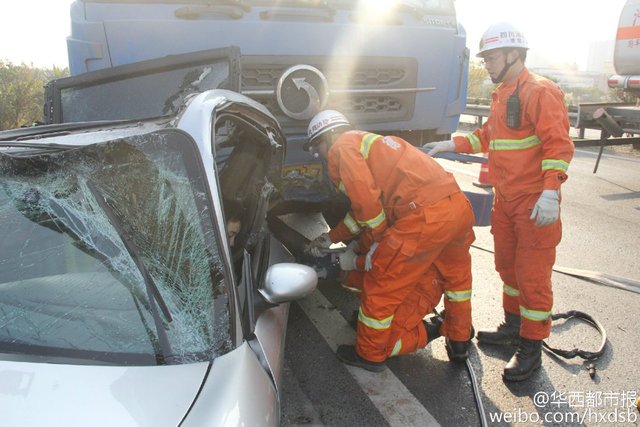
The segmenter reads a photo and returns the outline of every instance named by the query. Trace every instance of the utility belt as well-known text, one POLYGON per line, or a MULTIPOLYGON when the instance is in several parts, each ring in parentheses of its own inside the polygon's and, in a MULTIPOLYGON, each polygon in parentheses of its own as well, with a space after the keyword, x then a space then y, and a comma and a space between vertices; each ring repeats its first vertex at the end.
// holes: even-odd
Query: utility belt
POLYGON ((418 209, 435 204, 446 198, 452 199, 451 198, 455 193, 454 193, 433 201, 428 200, 427 197, 419 197, 407 203, 398 204, 392 207, 392 216, 393 220, 397 220, 402 218, 414 212, 418 209))

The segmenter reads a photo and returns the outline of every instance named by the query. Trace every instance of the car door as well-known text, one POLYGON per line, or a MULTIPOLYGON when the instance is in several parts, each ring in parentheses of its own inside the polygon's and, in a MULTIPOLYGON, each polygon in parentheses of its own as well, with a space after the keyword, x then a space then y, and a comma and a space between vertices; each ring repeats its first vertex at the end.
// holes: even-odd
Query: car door
POLYGON ((231 249, 237 283, 244 335, 278 388, 281 376, 288 304, 273 306, 266 302, 259 291, 263 285, 268 268, 277 262, 292 261, 281 244, 274 239, 267 226, 267 213, 280 188, 282 169, 285 147, 285 138, 274 119, 263 111, 252 101, 247 98, 242 102, 229 102, 215 113, 214 126, 213 149, 223 205, 233 204, 241 213, 241 228, 231 249))
POLYGON ((135 120, 176 114, 183 106, 186 99, 194 94, 214 89, 240 90, 240 50, 236 47, 228 47, 195 52, 139 62, 86 73, 71 77, 53 80, 45 86, 45 120, 46 124, 111 120, 135 120))

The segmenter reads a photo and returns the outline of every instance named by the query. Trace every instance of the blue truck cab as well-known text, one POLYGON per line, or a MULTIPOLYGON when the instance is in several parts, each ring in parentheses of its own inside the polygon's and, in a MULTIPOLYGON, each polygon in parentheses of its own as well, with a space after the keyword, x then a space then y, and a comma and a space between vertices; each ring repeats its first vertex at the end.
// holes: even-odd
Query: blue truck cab
MULTIPOLYGON (((169 64, 197 62, 209 52, 230 47, 239 52, 239 58, 228 63, 238 81, 219 82, 210 75, 194 84, 200 90, 207 90, 209 80, 224 88, 236 90, 262 104, 276 117, 288 138, 284 176, 290 178, 282 196, 286 199, 325 204, 333 195, 321 164, 301 149, 309 119, 320 109, 335 109, 345 114, 355 127, 382 134, 398 135, 418 146, 430 141, 443 139, 456 130, 460 115, 465 110, 469 52, 466 46, 466 32, 457 19, 453 0, 77 0, 71 4, 71 34, 67 39, 71 77, 51 86, 47 93, 46 117, 50 123, 84 120, 125 119, 119 107, 111 112, 117 116, 103 117, 105 111, 91 95, 91 86, 111 71, 136 78, 137 64, 169 64), (63 96, 65 91, 78 96, 63 96)), ((156 98, 172 91, 143 89, 133 84, 123 94, 132 97, 128 104, 146 102, 144 93, 156 98)))
POLYGON ((288 134, 304 134, 308 121, 319 107, 340 110, 355 124, 375 132, 396 134, 418 145, 454 132, 466 104, 468 57, 465 31, 457 21, 453 0, 124 0, 76 0, 71 6, 71 35, 67 39, 70 71, 74 75, 167 56, 230 46, 238 46, 241 53, 241 92, 263 104, 275 115, 288 134))

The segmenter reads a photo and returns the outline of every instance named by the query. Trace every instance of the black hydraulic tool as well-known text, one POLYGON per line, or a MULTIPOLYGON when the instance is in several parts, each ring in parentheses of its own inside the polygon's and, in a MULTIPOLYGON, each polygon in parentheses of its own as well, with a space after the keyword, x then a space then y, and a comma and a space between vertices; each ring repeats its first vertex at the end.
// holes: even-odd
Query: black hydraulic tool
POLYGON ((325 257, 314 257, 305 252, 304 248, 310 240, 300 233, 288 225, 282 220, 276 216, 269 215, 267 219, 269 228, 272 233, 291 253, 299 263, 313 267, 320 279, 334 279, 338 277, 340 272, 339 259, 339 253, 345 250, 344 248, 330 249, 325 252, 325 257))

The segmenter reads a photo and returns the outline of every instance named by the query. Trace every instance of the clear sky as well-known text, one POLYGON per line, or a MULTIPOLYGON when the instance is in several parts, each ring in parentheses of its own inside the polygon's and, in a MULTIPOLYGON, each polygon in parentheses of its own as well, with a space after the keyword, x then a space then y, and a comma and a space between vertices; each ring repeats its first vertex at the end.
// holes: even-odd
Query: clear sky
MULTIPOLYGON (((479 40, 485 29, 492 23, 502 21, 511 21, 524 32, 535 55, 546 57, 555 64, 577 64, 580 69, 585 69, 589 42, 609 40, 613 43, 621 10, 627 0, 455 0, 459 20, 467 30, 467 44, 472 54, 476 53, 479 40)), ((3 5, 0 15, 0 58, 19 64, 23 62, 39 67, 67 66, 66 38, 70 33, 69 7, 73 0, 1 0, 3 5)))
POLYGON ((608 40, 614 43, 619 17, 627 0, 476 0, 455 0, 459 20, 467 31, 467 44, 473 56, 477 52, 479 40, 488 26, 495 22, 509 21, 517 26, 527 37, 531 52, 538 57, 544 57, 555 65, 577 64, 580 69, 585 70, 590 42, 608 40))

